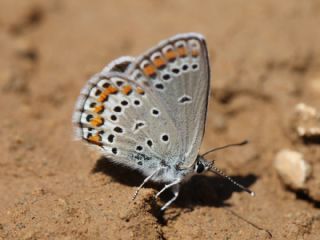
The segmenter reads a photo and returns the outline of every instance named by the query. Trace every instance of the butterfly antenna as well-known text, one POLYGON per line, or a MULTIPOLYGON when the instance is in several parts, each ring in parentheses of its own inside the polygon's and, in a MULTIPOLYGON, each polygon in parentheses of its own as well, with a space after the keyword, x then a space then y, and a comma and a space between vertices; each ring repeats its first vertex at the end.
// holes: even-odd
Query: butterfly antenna
POLYGON ((239 143, 230 144, 220 147, 214 148, 208 151, 201 155, 201 157, 203 157, 208 154, 215 151, 220 150, 231 147, 236 146, 240 146, 248 144, 250 142, 247 140, 245 140, 239 143))
POLYGON ((209 171, 210 171, 218 175, 227 179, 232 183, 237 186, 241 189, 245 191, 251 195, 251 196, 255 196, 255 192, 254 192, 240 184, 236 182, 219 169, 217 168, 213 165, 212 165, 209 171))

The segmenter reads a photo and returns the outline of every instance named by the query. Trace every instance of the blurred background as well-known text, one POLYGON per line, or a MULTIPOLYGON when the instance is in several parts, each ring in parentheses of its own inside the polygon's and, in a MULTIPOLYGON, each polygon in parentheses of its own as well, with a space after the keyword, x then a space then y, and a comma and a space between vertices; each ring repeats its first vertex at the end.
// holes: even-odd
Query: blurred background
POLYGON ((273 239, 318 239, 320 234, 320 160, 320 116, 319 111, 320 97, 320 0, 292 1, 261 0, 244 2, 237 0, 218 1, 148 0, 133 1, 79 0, 28 0, 0 0, 0 7, 0 124, 0 239, 270 239, 272 233, 273 239), (71 118, 77 96, 89 77, 103 68, 107 63, 122 55, 137 56, 164 39, 182 32, 199 32, 206 37, 210 56, 212 73, 211 91, 205 137, 200 151, 249 138, 249 145, 212 154, 207 158, 216 160, 216 165, 236 180, 255 191, 257 195, 254 199, 237 189, 228 182, 210 174, 195 177, 185 185, 177 202, 163 214, 158 209, 171 194, 156 202, 152 198, 158 187, 150 185, 143 189, 135 203, 129 201, 142 178, 134 172, 113 165, 80 143, 73 141, 71 118))

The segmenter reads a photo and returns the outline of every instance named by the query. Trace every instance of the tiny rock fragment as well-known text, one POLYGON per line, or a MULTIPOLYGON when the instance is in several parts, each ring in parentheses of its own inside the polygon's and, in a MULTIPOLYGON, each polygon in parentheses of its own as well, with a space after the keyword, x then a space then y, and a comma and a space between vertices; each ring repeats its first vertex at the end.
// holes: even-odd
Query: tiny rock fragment
POLYGON ((277 153, 274 162, 274 166, 279 175, 285 184, 295 190, 299 190, 305 188, 305 183, 310 175, 311 171, 311 166, 303 159, 303 155, 299 152, 294 151, 286 149, 283 149, 277 153))
POLYGON ((303 103, 300 103, 296 105, 295 110, 293 121, 293 127, 297 133, 299 137, 301 137, 307 140, 320 140, 320 112, 318 111, 313 107, 307 105, 303 103))

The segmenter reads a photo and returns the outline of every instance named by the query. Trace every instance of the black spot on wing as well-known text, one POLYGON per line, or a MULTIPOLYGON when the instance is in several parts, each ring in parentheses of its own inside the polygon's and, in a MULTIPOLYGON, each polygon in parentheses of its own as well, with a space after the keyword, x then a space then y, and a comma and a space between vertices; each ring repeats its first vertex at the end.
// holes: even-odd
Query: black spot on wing
POLYGON ((179 103, 184 104, 189 103, 193 100, 192 99, 190 96, 184 95, 182 96, 178 99, 178 100, 179 103))
POLYGON ((134 131, 136 131, 143 127, 144 126, 146 125, 142 122, 137 122, 134 127, 134 131))

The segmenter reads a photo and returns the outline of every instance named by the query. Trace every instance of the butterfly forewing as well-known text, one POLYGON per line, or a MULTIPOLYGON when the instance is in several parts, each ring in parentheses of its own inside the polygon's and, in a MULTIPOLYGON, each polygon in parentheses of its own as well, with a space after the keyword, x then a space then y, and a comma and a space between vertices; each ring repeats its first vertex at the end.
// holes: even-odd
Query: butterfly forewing
POLYGON ((162 42, 156 47, 139 57, 130 65, 126 74, 139 83, 148 87, 157 98, 162 107, 168 112, 170 118, 174 124, 178 135, 174 136, 179 145, 174 150, 173 155, 177 156, 177 161, 181 161, 185 166, 189 166, 195 162, 204 132, 210 83, 210 73, 207 50, 204 38, 200 35, 191 33, 178 35, 166 41, 162 42))

